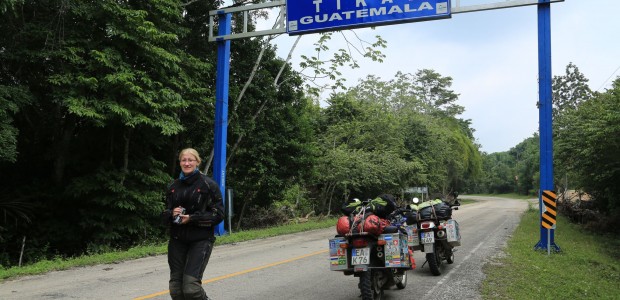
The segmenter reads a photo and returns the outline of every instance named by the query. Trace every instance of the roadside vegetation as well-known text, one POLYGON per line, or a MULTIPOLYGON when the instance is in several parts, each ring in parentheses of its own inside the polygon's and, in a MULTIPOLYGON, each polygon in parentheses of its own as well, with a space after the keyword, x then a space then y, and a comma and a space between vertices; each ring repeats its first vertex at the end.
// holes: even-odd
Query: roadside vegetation
POLYGON ((555 242, 562 250, 558 253, 533 250, 540 238, 540 218, 538 209, 532 206, 523 216, 521 222, 508 242, 504 255, 499 256, 485 266, 484 270, 486 277, 482 286, 483 299, 618 299, 620 292, 620 238, 614 235, 600 234, 586 230, 578 224, 569 223, 566 217, 559 215, 555 237, 555 242))

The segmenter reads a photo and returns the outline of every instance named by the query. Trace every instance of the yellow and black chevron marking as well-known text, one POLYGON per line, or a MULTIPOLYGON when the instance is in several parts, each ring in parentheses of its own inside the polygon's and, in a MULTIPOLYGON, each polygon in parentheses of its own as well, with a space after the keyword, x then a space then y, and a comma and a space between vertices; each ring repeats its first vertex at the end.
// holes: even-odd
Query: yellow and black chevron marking
POLYGON ((545 210, 542 215, 542 220, 541 224, 544 228, 551 229, 556 223, 556 200, 557 196, 555 191, 549 191, 547 190, 542 192, 542 199, 545 206, 545 210))

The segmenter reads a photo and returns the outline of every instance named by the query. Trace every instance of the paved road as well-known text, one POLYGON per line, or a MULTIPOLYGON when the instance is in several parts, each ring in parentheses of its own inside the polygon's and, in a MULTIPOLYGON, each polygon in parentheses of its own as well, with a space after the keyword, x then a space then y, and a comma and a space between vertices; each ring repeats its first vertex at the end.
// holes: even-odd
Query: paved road
MULTIPOLYGON (((216 247, 204 276, 204 287, 210 297, 219 300, 252 299, 323 299, 352 300, 359 299, 358 279, 338 272, 329 271, 327 241, 336 233, 334 228, 216 247)), ((476 197, 480 202, 463 206, 452 215, 460 223, 462 243, 455 255, 456 262, 451 265, 443 264, 441 276, 432 276, 427 266, 421 267, 425 260, 422 252, 415 253, 418 269, 409 271, 408 286, 403 290, 390 290, 385 292, 384 300, 409 299, 480 299, 479 286, 484 277, 482 266, 492 257, 498 254, 518 223, 522 212, 527 208, 527 201, 485 197, 476 197)), ((50 273, 38 276, 29 276, 0 283, 0 299, 169 299, 167 292, 168 268, 165 256, 157 256, 115 264, 100 265, 50 273)))

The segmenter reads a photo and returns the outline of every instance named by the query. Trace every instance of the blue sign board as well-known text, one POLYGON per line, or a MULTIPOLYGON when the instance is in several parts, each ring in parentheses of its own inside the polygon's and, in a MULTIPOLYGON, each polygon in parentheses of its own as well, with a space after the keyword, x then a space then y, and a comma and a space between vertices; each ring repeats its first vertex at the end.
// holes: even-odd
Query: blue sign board
POLYGON ((451 18, 451 7, 450 0, 433 0, 429 1, 417 0, 286 0, 287 30, 289 35, 355 28, 364 27, 446 18, 451 18))

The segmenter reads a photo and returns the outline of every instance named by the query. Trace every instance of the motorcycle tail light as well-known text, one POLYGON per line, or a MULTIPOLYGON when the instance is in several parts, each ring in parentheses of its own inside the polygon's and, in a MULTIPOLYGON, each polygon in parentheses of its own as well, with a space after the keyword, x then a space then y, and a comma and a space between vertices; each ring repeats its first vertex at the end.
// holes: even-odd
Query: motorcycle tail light
POLYGON ((377 243, 378 245, 382 245, 381 246, 386 244, 386 241, 384 240, 378 240, 377 243))
POLYGON ((432 228, 431 224, 433 223, 430 222, 425 222, 421 223, 421 229, 428 229, 432 228))
POLYGON ((368 241, 365 239, 356 239, 352 241, 352 246, 356 248, 363 248, 368 246, 368 241))
POLYGON ((442 225, 438 225, 438 230, 443 230, 443 226, 442 225))

